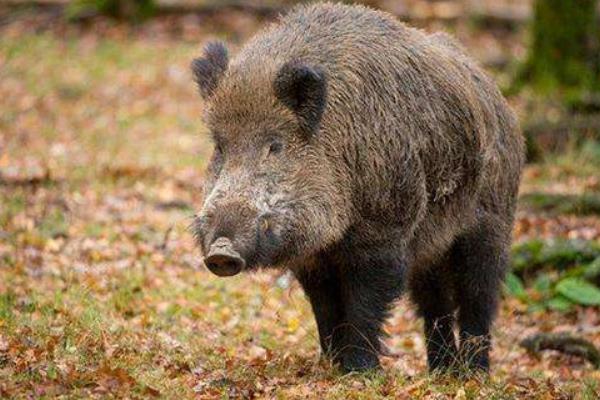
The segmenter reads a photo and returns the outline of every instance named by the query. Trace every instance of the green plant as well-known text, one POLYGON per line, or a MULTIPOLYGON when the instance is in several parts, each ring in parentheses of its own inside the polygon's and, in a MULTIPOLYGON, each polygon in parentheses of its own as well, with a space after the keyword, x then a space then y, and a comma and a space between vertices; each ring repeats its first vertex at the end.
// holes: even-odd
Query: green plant
POLYGON ((539 311, 548 309, 558 311, 570 311, 574 305, 589 306, 600 306, 600 288, 598 287, 600 274, 600 247, 597 243, 575 240, 544 241, 538 240, 532 240, 516 245, 513 249, 513 271, 507 276, 506 285, 506 292, 509 296, 517 298, 528 306, 531 311, 539 311))

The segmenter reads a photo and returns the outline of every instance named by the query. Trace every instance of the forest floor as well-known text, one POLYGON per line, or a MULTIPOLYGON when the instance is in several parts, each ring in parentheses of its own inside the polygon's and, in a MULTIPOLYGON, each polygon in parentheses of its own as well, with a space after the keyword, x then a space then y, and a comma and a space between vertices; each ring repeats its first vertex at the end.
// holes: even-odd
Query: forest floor
MULTIPOLYGON (((369 376, 343 375, 319 358, 318 339, 309 306, 297 284, 284 272, 259 273, 220 280, 205 270, 188 228, 200 200, 204 169, 211 147, 200 119, 203 109, 188 71, 190 60, 199 53, 202 43, 215 32, 234 44, 248 37, 262 22, 239 12, 225 19, 161 18, 133 27, 100 19, 75 26, 34 15, 3 23, 0 28, 0 319, 0 398, 109 397, 150 398, 258 398, 371 399, 376 398, 473 399, 478 398, 595 399, 600 395, 600 372, 579 358, 548 351, 537 357, 519 348, 520 339, 537 332, 575 332, 600 346, 600 312, 598 307, 575 306, 564 312, 532 308, 520 297, 506 296, 494 332, 492 377, 461 380, 427 374, 421 324, 407 300, 400 301, 386 327, 390 355, 383 359, 384 371, 369 376)), ((521 192, 571 196, 600 194, 600 146, 592 142, 527 167, 521 192)), ((599 213, 564 213, 520 205, 514 235, 516 243, 538 238, 551 241, 557 238, 599 243, 600 235, 599 213)), ((505 53, 514 58, 523 54, 522 34, 507 38, 468 24, 454 31, 483 63, 505 53)), ((520 115, 527 113, 517 98, 511 100, 520 115)), ((497 73, 498 81, 505 82, 507 76, 497 73)))

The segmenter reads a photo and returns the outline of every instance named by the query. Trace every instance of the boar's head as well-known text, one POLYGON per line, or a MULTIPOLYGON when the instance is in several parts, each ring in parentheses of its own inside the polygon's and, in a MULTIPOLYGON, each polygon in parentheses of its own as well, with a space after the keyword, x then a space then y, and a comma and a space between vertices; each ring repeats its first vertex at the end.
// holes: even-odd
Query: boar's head
POLYGON ((219 43, 211 43, 205 49, 203 56, 193 61, 192 71, 206 105, 204 118, 214 143, 214 152, 209 166, 205 185, 204 204, 193 225, 195 235, 205 257, 205 264, 214 273, 221 276, 229 276, 261 266, 277 266, 320 251, 340 238, 348 225, 343 190, 339 188, 339 169, 333 166, 331 153, 334 143, 322 135, 322 122, 327 102, 327 79, 320 67, 297 60, 263 60, 258 57, 245 57, 230 64, 225 47, 219 43))

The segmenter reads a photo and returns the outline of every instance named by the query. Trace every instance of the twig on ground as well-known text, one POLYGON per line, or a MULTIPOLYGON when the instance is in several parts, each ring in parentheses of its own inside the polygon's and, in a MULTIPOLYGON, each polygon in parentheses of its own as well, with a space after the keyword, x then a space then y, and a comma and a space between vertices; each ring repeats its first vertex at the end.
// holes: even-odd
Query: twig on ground
POLYGON ((520 346, 532 353, 537 354, 544 350, 555 350, 570 355, 581 357, 588 361, 596 368, 600 368, 600 351, 589 341, 572 335, 568 333, 542 333, 529 336, 520 342, 520 346))
POLYGON ((191 204, 185 201, 181 200, 169 200, 171 201, 157 202, 155 206, 155 207, 160 210, 165 210, 167 211, 172 209, 185 210, 191 209, 193 208, 191 204))
POLYGON ((173 230, 173 226, 170 226, 165 232, 162 243, 158 246, 158 249, 162 251, 166 250, 171 234, 173 230))
POLYGON ((43 172, 44 173, 33 176, 27 176, 23 177, 19 176, 12 177, 6 176, 0 173, 0 186, 17 187, 36 187, 42 185, 53 184, 59 181, 53 177, 50 169, 46 168, 43 172))

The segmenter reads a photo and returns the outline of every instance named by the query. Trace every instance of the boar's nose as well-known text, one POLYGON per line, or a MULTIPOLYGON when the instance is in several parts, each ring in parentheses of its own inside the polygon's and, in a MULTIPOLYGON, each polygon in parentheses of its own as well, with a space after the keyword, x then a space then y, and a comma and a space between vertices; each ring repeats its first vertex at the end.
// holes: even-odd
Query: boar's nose
POLYGON ((239 253, 234 250, 231 241, 225 237, 220 237, 210 246, 209 253, 204 259, 204 263, 210 271, 219 276, 232 276, 237 274, 244 268, 246 263, 239 253))

